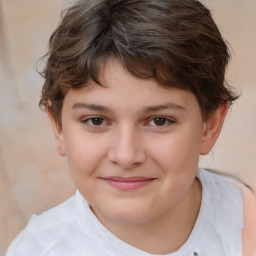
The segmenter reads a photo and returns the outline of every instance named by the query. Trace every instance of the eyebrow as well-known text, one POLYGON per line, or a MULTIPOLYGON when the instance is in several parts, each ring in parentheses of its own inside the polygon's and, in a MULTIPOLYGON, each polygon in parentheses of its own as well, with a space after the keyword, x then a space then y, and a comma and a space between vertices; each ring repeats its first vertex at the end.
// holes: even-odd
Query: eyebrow
POLYGON ((148 106, 143 108, 143 112, 156 112, 162 110, 171 110, 186 111, 186 109, 182 106, 177 104, 171 103, 165 103, 167 104, 163 104, 152 106, 148 106))
POLYGON ((110 109, 104 106, 95 104, 88 104, 80 102, 75 103, 72 107, 72 109, 76 110, 77 109, 87 109, 96 111, 105 112, 113 112, 110 109))
MULTIPOLYGON (((147 106, 143 108, 142 112, 148 113, 151 112, 155 112, 163 110, 171 110, 186 111, 186 109, 182 106, 177 104, 171 103, 165 103, 167 104, 163 104, 151 106, 147 106)), ((76 102, 72 107, 72 109, 76 110, 77 109, 87 109, 95 111, 104 112, 113 112, 112 110, 104 106, 95 104, 89 104, 80 102, 76 102)))

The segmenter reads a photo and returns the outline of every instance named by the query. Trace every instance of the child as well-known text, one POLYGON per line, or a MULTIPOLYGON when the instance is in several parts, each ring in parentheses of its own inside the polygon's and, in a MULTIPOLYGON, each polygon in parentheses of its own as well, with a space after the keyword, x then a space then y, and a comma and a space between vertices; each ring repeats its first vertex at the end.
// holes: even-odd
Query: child
POLYGON ((253 235, 247 225, 251 227, 250 216, 245 218, 253 210, 251 202, 255 199, 248 191, 243 193, 237 186, 208 171, 198 169, 199 156, 209 152, 218 138, 229 106, 237 97, 225 81, 225 69, 229 59, 228 49, 208 10, 196 0, 79 0, 67 11, 60 24, 51 37, 48 58, 44 73, 45 81, 40 104, 47 112, 52 123, 59 154, 67 157, 70 172, 77 189, 76 195, 60 205, 38 216, 33 216, 26 227, 8 248, 7 256, 34 255, 73 255, 99 256, 114 255, 131 256, 168 255, 172 256, 219 255, 233 256, 244 255, 253 255, 253 235))

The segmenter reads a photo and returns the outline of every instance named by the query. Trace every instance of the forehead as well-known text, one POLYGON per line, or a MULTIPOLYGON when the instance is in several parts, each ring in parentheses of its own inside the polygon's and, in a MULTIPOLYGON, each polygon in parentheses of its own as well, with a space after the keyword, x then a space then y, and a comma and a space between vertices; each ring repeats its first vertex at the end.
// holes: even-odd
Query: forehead
POLYGON ((162 86, 154 79, 144 79, 136 77, 130 73, 121 65, 119 61, 111 60, 101 69, 100 80, 102 86, 97 84, 94 82, 90 82, 89 86, 78 90, 69 90, 64 99, 64 105, 69 104, 69 107, 78 106, 82 104, 91 104, 105 106, 110 109, 125 109, 128 111, 136 111, 144 109, 149 106, 164 105, 172 106, 172 108, 178 110, 195 108, 199 110, 199 106, 195 96, 190 91, 179 89, 174 87, 166 88, 162 86))

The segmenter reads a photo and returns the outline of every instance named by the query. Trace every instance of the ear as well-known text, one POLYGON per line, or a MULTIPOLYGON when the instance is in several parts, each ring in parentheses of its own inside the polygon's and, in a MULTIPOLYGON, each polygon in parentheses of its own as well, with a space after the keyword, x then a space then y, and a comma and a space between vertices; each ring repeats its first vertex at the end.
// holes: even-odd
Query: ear
POLYGON ((52 125, 53 130, 56 144, 56 148, 58 152, 61 156, 66 156, 66 152, 64 144, 63 136, 63 132, 61 127, 60 126, 57 122, 53 115, 53 114, 50 108, 47 108, 47 113, 52 125))
POLYGON ((229 104, 228 103, 220 106, 204 123, 204 127, 203 134, 200 147, 200 155, 204 155, 208 154, 214 145, 220 133, 226 116, 228 109, 229 104))

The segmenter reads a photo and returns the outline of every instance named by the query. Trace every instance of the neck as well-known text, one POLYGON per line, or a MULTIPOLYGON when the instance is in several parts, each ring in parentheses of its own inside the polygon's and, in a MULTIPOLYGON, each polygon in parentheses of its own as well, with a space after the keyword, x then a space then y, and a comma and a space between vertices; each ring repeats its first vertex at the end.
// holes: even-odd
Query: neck
POLYGON ((202 188, 200 183, 196 178, 188 192, 177 205, 175 205, 171 211, 149 222, 143 223, 131 224, 109 223, 100 218, 100 220, 110 231, 120 239, 134 247, 152 254, 167 254, 178 250, 188 239, 193 229, 200 209, 202 188))

